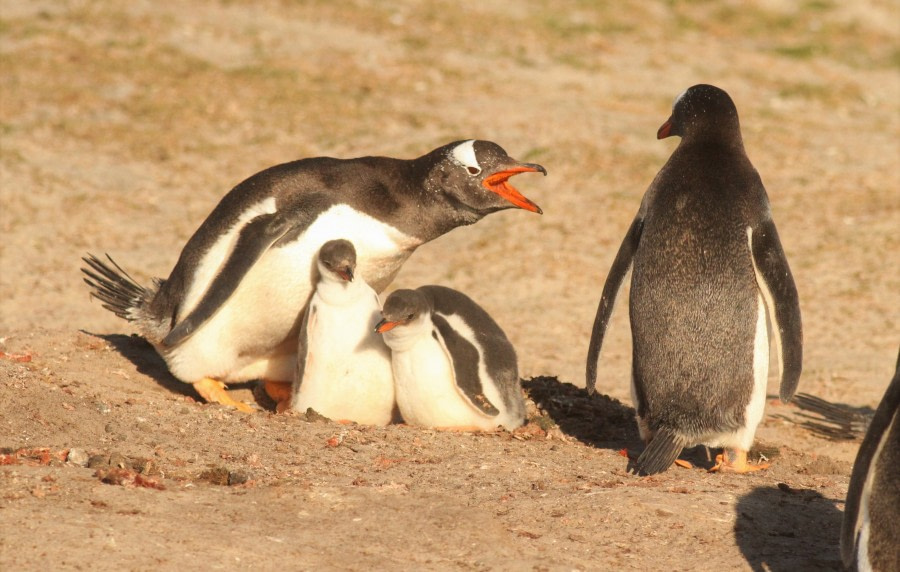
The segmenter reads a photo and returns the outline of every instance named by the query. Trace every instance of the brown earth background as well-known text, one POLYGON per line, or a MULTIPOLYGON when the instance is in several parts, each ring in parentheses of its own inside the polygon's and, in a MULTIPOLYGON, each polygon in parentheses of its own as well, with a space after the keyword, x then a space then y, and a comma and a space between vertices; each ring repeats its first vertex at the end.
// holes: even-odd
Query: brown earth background
MULTIPOLYGON (((449 434, 400 426, 372 429, 262 411, 250 417, 198 402, 130 328, 91 300, 78 272, 82 254, 108 252, 141 282, 169 273, 185 241, 228 189, 262 168, 301 157, 381 155, 412 158, 455 139, 493 139, 516 158, 544 164, 549 177, 517 177, 516 186, 543 208, 544 216, 506 210, 419 248, 390 289, 436 282, 462 290, 482 304, 504 328, 518 350, 522 378, 548 376, 581 387, 590 329, 604 279, 644 191, 678 141, 654 139, 676 95, 694 83, 713 83, 729 91, 740 110, 746 147, 767 186, 776 222, 801 295, 806 357, 799 390, 856 406, 876 406, 894 369, 900 320, 900 7, 897 1, 591 2, 573 0, 506 2, 50 1, 0 0, 0 442, 7 465, 0 467, 0 569, 641 570, 825 570, 838 568, 837 534, 857 442, 830 442, 791 422, 799 412, 772 399, 756 439, 773 469, 744 477, 676 468, 651 479, 628 475, 619 449, 638 445, 629 400, 630 336, 623 291, 601 358, 597 389, 620 403, 542 377, 525 384, 536 407, 528 430, 515 434, 449 434)), ((253 402, 253 385, 234 387, 238 397, 253 402)))

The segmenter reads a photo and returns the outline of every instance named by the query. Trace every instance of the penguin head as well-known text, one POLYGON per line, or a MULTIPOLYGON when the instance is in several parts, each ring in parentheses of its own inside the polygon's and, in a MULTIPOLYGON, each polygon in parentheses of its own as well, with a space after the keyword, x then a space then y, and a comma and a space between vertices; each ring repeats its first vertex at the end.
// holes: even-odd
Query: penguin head
POLYGON ((427 175, 426 189, 446 194, 453 203, 482 216, 500 210, 515 207, 542 214, 540 207, 524 196, 507 181, 515 175, 527 172, 548 173, 543 166, 532 163, 522 163, 512 158, 496 143, 480 140, 468 140, 454 142, 434 151, 437 155, 437 162, 427 175))
POLYGON ((355 248, 350 241, 343 239, 327 241, 319 250, 318 263, 320 274, 324 277, 331 277, 335 276, 345 282, 352 282, 357 261, 355 248))
POLYGON ((723 90, 712 85, 698 84, 687 89, 674 100, 671 117, 658 129, 657 138, 661 139, 675 135, 682 137, 683 141, 720 140, 726 142, 741 141, 740 128, 736 107, 729 95, 723 90))
POLYGON ((375 332, 384 334, 397 328, 403 330, 407 326, 423 323, 430 318, 432 311, 432 306, 425 294, 418 290, 400 289, 391 293, 385 301, 382 310, 383 319, 375 326, 375 332))

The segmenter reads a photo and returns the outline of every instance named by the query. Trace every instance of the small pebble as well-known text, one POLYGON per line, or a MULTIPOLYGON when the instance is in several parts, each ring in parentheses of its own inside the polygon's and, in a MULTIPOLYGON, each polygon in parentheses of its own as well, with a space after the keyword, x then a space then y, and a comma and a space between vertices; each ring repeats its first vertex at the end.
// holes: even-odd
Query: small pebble
POLYGON ((223 467, 212 467, 206 470, 205 470, 199 475, 199 479, 206 481, 212 484, 224 486, 229 484, 229 471, 223 467))
POLYGON ((70 463, 77 466, 83 467, 87 466, 89 461, 89 457, 86 451, 82 449, 76 448, 70 449, 66 460, 70 463))
POLYGON ((96 408, 98 412, 102 414, 106 414, 110 413, 111 409, 111 408, 107 403, 101 402, 96 402, 96 408))

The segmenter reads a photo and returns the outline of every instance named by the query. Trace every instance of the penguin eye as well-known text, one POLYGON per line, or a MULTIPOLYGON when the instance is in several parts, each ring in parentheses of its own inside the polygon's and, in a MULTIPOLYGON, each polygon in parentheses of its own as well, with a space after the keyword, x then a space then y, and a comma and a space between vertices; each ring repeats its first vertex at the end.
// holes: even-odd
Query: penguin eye
POLYGON ((473 166, 468 166, 467 169, 468 173, 473 176, 477 175, 481 173, 481 169, 477 167, 473 166))
POLYGON ((406 317, 407 321, 411 321, 413 319, 414 315, 415 314, 411 313, 406 317))

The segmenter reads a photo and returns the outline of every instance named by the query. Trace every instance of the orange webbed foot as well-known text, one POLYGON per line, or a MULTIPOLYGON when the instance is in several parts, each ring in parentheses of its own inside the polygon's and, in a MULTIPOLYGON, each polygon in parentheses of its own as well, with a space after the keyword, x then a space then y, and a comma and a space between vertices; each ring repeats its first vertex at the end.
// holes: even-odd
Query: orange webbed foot
POLYGON ((253 413, 254 409, 245 403, 233 399, 226 391, 226 386, 223 382, 210 378, 204 378, 197 382, 193 383, 193 386, 203 399, 210 403, 217 403, 237 410, 246 413, 253 413))
POLYGON ((716 465, 709 469, 709 472, 728 472, 741 474, 768 469, 771 465, 768 463, 763 463, 752 465, 747 461, 747 451, 736 449, 725 449, 722 454, 716 456, 716 465))
POLYGON ((267 395, 277 403, 290 400, 292 392, 292 382, 272 381, 265 380, 264 383, 264 388, 267 395))

